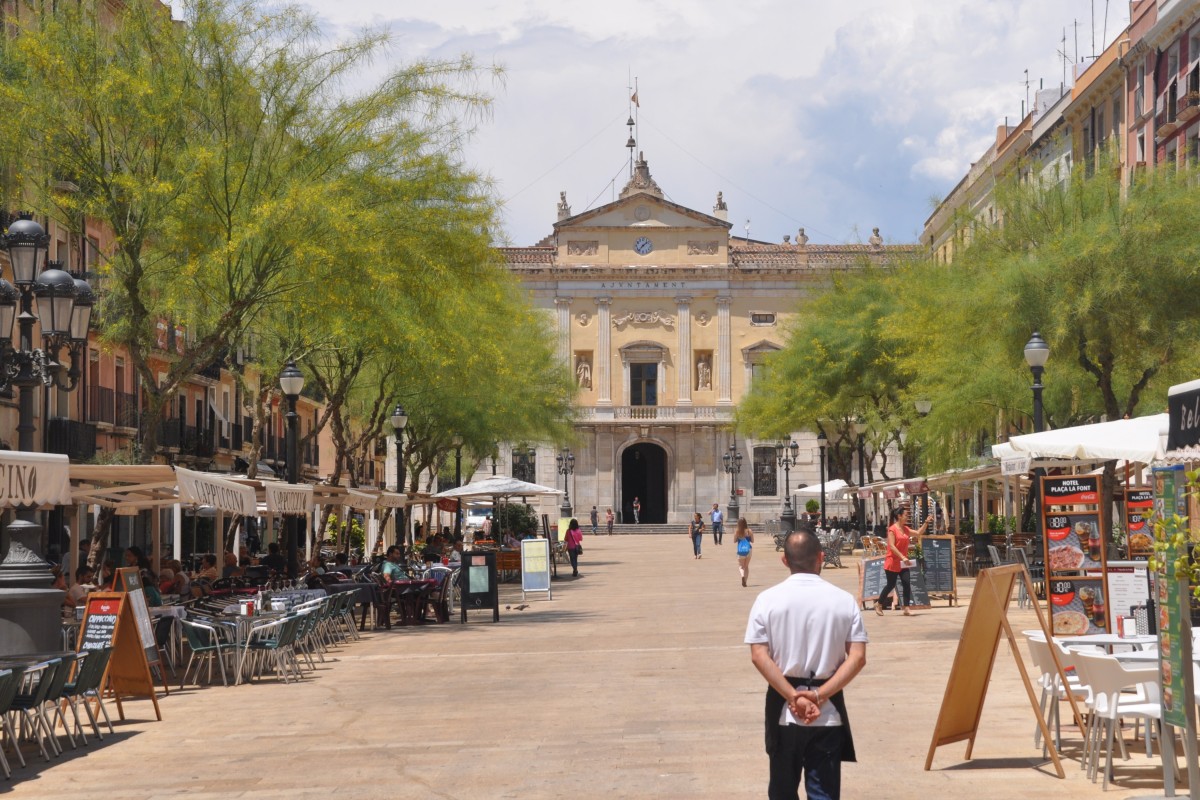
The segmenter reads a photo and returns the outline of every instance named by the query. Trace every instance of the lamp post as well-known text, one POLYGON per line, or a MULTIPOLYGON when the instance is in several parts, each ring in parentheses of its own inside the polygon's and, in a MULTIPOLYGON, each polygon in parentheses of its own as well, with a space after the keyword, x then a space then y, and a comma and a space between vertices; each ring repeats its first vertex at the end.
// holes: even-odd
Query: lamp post
POLYGON ((828 445, 828 441, 827 437, 823 431, 819 431, 817 437, 817 442, 819 451, 820 487, 820 523, 822 528, 826 528, 826 501, 825 488, 826 476, 825 467, 826 449, 828 445))
MULTIPOLYGON (((1033 415, 1034 433, 1042 432, 1044 428, 1043 413, 1043 390, 1042 377, 1050 351, 1048 343, 1042 338, 1039 332, 1035 331, 1024 347, 1024 358, 1031 371, 1033 378, 1033 415)), ((1035 519, 1039 541, 1043 535, 1041 514, 1042 502, 1041 478, 1044 472, 1040 468, 1035 471, 1034 481, 1035 519)))
POLYGON ((494 442, 492 451, 490 456, 491 466, 491 474, 494 478, 497 474, 497 465, 499 446, 499 442, 494 442))
POLYGON ((573 473, 575 458, 568 448, 564 447, 561 453, 556 456, 557 473, 563 477, 564 489, 564 500, 560 507, 560 516, 564 518, 570 518, 573 514, 569 493, 569 476, 573 473))
POLYGON ((531 483, 535 483, 536 473, 536 449, 531 447, 525 449, 518 449, 514 451, 514 461, 512 469, 514 478, 531 483))
MULTIPOLYGON (((303 375, 294 362, 290 360, 280 375, 280 387, 287 402, 286 422, 287 434, 286 449, 287 481, 290 485, 300 483, 299 444, 299 417, 296 410, 296 405, 305 382, 303 375)), ((287 518, 287 575, 290 580, 295 580, 298 574, 298 544, 304 522, 302 517, 293 515, 287 518)))
MULTIPOLYGON (((932 401, 925 397, 914 400, 914 406, 919 416, 923 418, 928 416, 932 408, 932 401)), ((921 522, 928 518, 929 513, 928 496, 928 486, 921 496, 921 522)), ((922 466, 922 472, 924 465, 918 464, 918 466, 922 466)), ((932 529, 936 528, 936 521, 932 529)))
MULTIPOLYGON (((404 495, 403 454, 403 431, 408 421, 408 416, 401 404, 397 403, 390 419, 395 438, 396 466, 396 490, 398 494, 404 495)), ((407 546, 408 534, 403 507, 397 507, 395 510, 397 537, 396 545, 407 546)))
MULTIPOLYGON (((463 438, 459 435, 455 435, 452 440, 455 450, 455 488, 461 487, 461 450, 463 442, 463 438)), ((456 539, 461 533, 462 502, 460 498, 456 503, 454 529, 454 535, 456 539)))
POLYGON ((795 522, 795 510, 791 502, 790 489, 790 467, 795 465, 798 461, 799 444, 792 440, 787 443, 781 441, 776 444, 777 459, 778 463, 785 471, 785 493, 783 506, 780 519, 782 532, 789 533, 794 530, 795 522))
MULTIPOLYGON (((60 269, 60 262, 45 261, 45 269, 38 273, 47 254, 50 236, 29 214, 22 213, 3 237, 13 274, 13 283, 0 276, 0 388, 18 388, 17 450, 33 452, 35 389, 41 386, 67 392, 75 390, 82 372, 80 365, 86 344, 94 296, 88 284, 60 269), (39 322, 43 348, 34 348, 33 323, 39 322), (65 345, 72 364, 66 371, 58 358, 65 345), (11 345, 14 322, 18 322, 18 346, 11 345), (33 313, 35 298, 38 314, 33 313)), ((57 650, 61 644, 59 608, 63 592, 50 588, 53 579, 48 564, 40 556, 42 530, 35 506, 17 506, 14 520, 7 528, 9 548, 0 569, 0 652, 12 654, 57 650)))
MULTIPOLYGON (((865 484, 865 435, 868 426, 865 420, 860 417, 855 420, 853 427, 857 437, 857 441, 859 476, 858 486, 860 491, 865 484)), ((860 493, 858 499, 859 535, 861 540, 866 534, 866 508, 865 499, 860 493)))
POLYGON ((729 521, 736 525, 740 515, 740 505, 737 494, 737 477, 740 472, 743 459, 742 454, 738 451, 735 443, 730 443, 727 453, 722 455, 723 469, 730 477, 730 498, 727 504, 727 514, 729 521))

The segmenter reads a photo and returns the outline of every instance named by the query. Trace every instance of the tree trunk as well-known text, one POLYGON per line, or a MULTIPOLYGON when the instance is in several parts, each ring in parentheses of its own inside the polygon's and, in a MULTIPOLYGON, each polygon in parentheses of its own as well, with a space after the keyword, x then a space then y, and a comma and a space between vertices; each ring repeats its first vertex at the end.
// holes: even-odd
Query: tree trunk
POLYGON ((87 563, 94 569, 98 570, 102 565, 101 555, 106 547, 110 536, 112 522, 115 517, 115 508, 104 506, 100 510, 95 528, 90 538, 90 542, 87 563))

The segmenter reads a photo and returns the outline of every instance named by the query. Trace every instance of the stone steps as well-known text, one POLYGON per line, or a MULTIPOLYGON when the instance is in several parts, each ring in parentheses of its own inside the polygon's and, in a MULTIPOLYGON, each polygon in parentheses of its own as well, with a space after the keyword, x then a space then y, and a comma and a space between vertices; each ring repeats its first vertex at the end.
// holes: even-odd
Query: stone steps
MULTIPOLYGON (((613 529, 613 535, 686 535, 688 531, 688 526, 684 524, 614 524, 613 529)), ((590 534, 590 524, 582 519, 581 524, 585 534, 590 534)), ((606 535, 606 527, 602 520, 598 530, 598 535, 606 535)))

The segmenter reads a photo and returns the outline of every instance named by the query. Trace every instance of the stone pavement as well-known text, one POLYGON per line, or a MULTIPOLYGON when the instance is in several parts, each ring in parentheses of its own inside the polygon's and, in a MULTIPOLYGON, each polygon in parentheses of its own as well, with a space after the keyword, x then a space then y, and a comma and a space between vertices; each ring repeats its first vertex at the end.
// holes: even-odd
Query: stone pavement
MULTIPOLYGON (((764 686, 741 642, 749 608, 758 591, 787 576, 768 540, 760 536, 748 589, 740 587, 731 536, 720 549, 705 541, 703 560, 693 560, 688 536, 586 537, 580 579, 555 581, 553 601, 533 594, 522 611, 519 591, 504 585, 500 624, 479 611, 469 624, 383 630, 342 648, 301 685, 260 684, 175 691, 161 701, 164 721, 154 722, 148 701, 129 701, 117 735, 46 764, 34 759, 3 787, 15 797, 212 798, 389 798, 749 798, 765 796, 767 761, 762 745, 762 702, 764 686)), ((963 761, 963 743, 940 748, 930 773, 922 768, 966 608, 941 605, 912 617, 868 615, 868 666, 847 692, 860 762, 844 767, 845 797, 897 800, 950 797, 1019 798, 1040 796, 1062 800, 1154 794, 1162 773, 1139 754, 1117 770, 1118 787, 1105 794, 1070 760, 1060 781, 1032 744, 1034 720, 1006 646, 999 652, 972 763, 963 761)), ((824 575, 852 592, 857 575, 853 558, 824 575)), ((1035 625, 1032 611, 1012 612, 1017 630, 1035 625)))

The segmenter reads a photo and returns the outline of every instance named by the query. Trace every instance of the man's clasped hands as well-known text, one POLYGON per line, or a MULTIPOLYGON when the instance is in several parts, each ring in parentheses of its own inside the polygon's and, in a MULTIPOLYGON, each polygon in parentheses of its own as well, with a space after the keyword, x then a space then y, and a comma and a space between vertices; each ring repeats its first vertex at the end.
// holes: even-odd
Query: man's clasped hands
POLYGON ((800 722, 806 724, 813 722, 820 716, 819 695, 815 690, 798 690, 788 702, 788 707, 792 715, 800 722))

